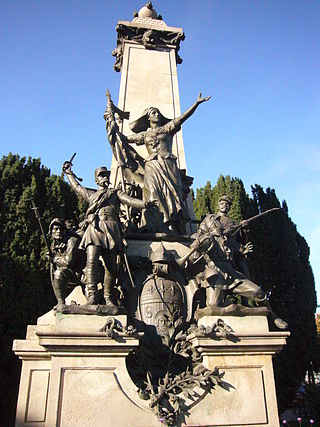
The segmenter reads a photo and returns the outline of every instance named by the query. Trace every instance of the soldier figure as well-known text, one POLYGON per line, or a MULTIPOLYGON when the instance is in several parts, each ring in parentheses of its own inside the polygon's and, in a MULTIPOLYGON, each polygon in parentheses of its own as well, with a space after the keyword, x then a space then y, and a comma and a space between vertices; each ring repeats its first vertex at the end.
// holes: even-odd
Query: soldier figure
POLYGON ((131 197, 119 190, 109 188, 110 180, 109 182, 110 172, 106 167, 100 167, 95 170, 95 179, 98 186, 98 191, 83 187, 78 181, 76 177, 71 170, 72 163, 68 161, 63 164, 63 169, 73 190, 89 204, 82 226, 85 230, 80 244, 80 248, 85 250, 87 255, 86 270, 87 300, 87 305, 97 305, 97 286, 99 282, 99 259, 101 255, 104 262, 105 269, 104 284, 104 296, 106 305, 110 307, 111 314, 116 314, 117 308, 111 299, 113 289, 115 282, 117 270, 117 256, 122 253, 124 248, 119 217, 120 202, 132 207, 141 209, 155 206, 155 203, 142 201, 131 197))
POLYGON ((249 247, 241 247, 237 250, 231 238, 224 231, 219 221, 210 221, 210 229, 207 227, 208 217, 201 223, 196 241, 204 237, 204 230, 207 230, 208 244, 199 247, 197 256, 202 262, 197 267, 195 262, 193 266, 199 269, 193 272, 196 276, 206 288, 206 305, 210 307, 221 307, 225 306, 225 299, 228 294, 239 295, 253 300, 259 306, 263 306, 267 307, 271 315, 276 326, 281 329, 285 329, 288 325, 284 321, 274 314, 268 302, 267 294, 263 289, 253 282, 241 271, 239 271, 237 259, 238 260, 249 252, 249 247), (203 252, 202 256, 199 252, 203 252))
POLYGON ((243 255, 247 254, 253 251, 253 245, 249 242, 247 242, 247 228, 248 223, 245 219, 238 224, 228 217, 228 215, 232 202, 226 195, 224 195, 218 199, 218 214, 208 214, 199 226, 198 234, 207 234, 217 223, 223 230, 223 234, 228 237, 228 244, 233 248, 235 257, 234 261, 237 265, 237 267, 247 278, 251 276, 243 255), (239 239, 236 238, 237 231, 239 231, 239 239), (239 230, 235 231, 234 232, 235 228, 239 230), (244 245, 243 242, 246 242, 244 245))
POLYGON ((53 240, 51 247, 51 252, 47 256, 51 263, 51 277, 53 289, 58 303, 57 308, 65 303, 65 299, 67 292, 67 286, 73 286, 82 285, 81 278, 82 269, 85 267, 84 256, 79 249, 80 239, 74 234, 70 235, 67 231, 66 225, 64 220, 60 218, 54 218, 49 225, 49 232, 53 240))
POLYGON ((224 229, 225 233, 231 229, 235 224, 235 222, 228 217, 228 215, 232 202, 226 195, 223 195, 223 196, 219 198, 218 205, 218 213, 216 214, 208 214, 205 219, 201 224, 200 227, 206 226, 207 227, 210 220, 217 222, 219 222, 220 226, 224 229))

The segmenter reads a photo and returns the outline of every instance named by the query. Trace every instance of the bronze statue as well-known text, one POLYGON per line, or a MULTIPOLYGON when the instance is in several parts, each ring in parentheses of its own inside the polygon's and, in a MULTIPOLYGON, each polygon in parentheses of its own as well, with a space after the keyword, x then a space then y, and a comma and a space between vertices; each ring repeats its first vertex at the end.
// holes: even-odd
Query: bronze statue
POLYGON ((157 108, 151 107, 144 111, 142 116, 131 124, 130 127, 134 134, 128 136, 129 143, 139 145, 145 145, 149 155, 146 160, 144 174, 144 198, 148 200, 157 201, 159 204, 159 209, 163 216, 164 223, 169 224, 170 228, 180 234, 185 233, 185 218, 181 179, 177 165, 176 158, 172 153, 173 136, 181 129, 181 125, 192 115, 200 104, 209 100, 210 97, 201 98, 201 93, 196 101, 189 109, 176 119, 170 120, 162 115, 157 108))
POLYGON ((140 118, 129 125, 134 133, 126 137, 120 131, 115 119, 115 113, 120 114, 121 118, 127 118, 129 113, 124 113, 114 106, 110 98, 110 94, 107 91, 108 103, 107 109, 104 115, 110 144, 119 166, 121 182, 124 187, 123 174, 125 169, 125 175, 127 179, 143 185, 143 196, 144 200, 156 201, 164 223, 169 229, 179 234, 184 234, 186 220, 183 189, 180 171, 177 165, 176 158, 172 152, 173 136, 181 129, 181 125, 192 115, 200 104, 209 100, 210 96, 204 98, 200 95, 192 106, 180 116, 175 119, 171 120, 163 116, 158 108, 151 107, 145 110, 140 118), (144 161, 130 144, 146 145, 148 156, 144 161))
POLYGON ((52 238, 52 244, 50 250, 47 256, 51 264, 51 277, 53 289, 58 303, 56 308, 58 308, 65 303, 65 298, 67 294, 67 287, 72 287, 82 285, 81 278, 82 270, 85 266, 84 257, 79 249, 80 239, 74 234, 69 234, 64 220, 60 218, 54 218, 49 225, 49 233, 52 238))
MULTIPOLYGON (((207 215, 205 219, 207 220, 210 218, 214 219, 214 221, 218 221, 221 225, 224 228, 225 232, 235 224, 235 222, 228 217, 228 215, 232 202, 230 198, 229 198, 225 195, 224 195, 218 199, 218 210, 217 214, 213 214, 207 215)), ((202 223, 200 227, 204 225, 202 223)))
POLYGON ((280 208, 273 208, 263 212, 250 218, 237 223, 228 216, 232 202, 226 195, 224 195, 218 199, 218 214, 207 214, 199 227, 198 232, 195 237, 200 234, 205 234, 211 231, 211 227, 218 225, 223 230, 223 234, 228 237, 228 244, 233 250, 235 257, 234 261, 239 271, 240 271, 248 278, 251 276, 247 265, 245 261, 245 256, 243 256, 253 252, 253 246, 251 242, 248 242, 248 227, 250 223, 272 212, 279 211, 280 208))
POLYGON ((119 217, 120 202, 126 205, 141 209, 152 207, 156 204, 132 198, 121 191, 109 188, 110 180, 109 182, 110 172, 106 167, 100 167, 95 170, 95 179, 98 186, 97 191, 83 187, 78 181, 74 175, 71 169, 72 164, 68 161, 63 164, 63 171, 66 175, 71 186, 77 194, 89 203, 85 218, 81 225, 85 230, 80 244, 80 248, 85 250, 87 255, 86 270, 87 296, 87 305, 97 305, 97 286, 99 282, 99 258, 102 257, 105 266, 104 289, 104 296, 106 305, 110 307, 110 311, 113 315, 117 312, 117 308, 112 300, 112 294, 117 272, 117 256, 123 252, 124 247, 119 217))
POLYGON ((207 215, 199 226, 198 234, 205 234, 209 232, 211 228, 218 224, 223 230, 224 235, 228 235, 228 244, 233 247, 235 256, 234 262, 237 264, 237 269, 238 269, 249 278, 250 276, 249 270, 243 255, 245 255, 253 251, 253 247, 252 243, 247 241, 248 221, 244 220, 239 223, 234 222, 228 215, 232 202, 226 195, 224 195, 218 199, 218 210, 217 214, 207 214, 207 215))
POLYGON ((211 222, 206 217, 199 227, 198 235, 195 241, 196 245, 201 237, 202 241, 206 235, 208 239, 207 244, 203 244, 197 251, 193 264, 193 273, 201 282, 202 286, 206 288, 206 307, 226 307, 226 298, 228 294, 243 296, 254 301, 259 307, 267 307, 269 312, 276 326, 281 329, 285 329, 288 325, 284 321, 274 314, 269 304, 266 292, 241 271, 239 269, 239 260, 252 250, 250 246, 236 248, 232 239, 224 230, 219 221, 211 222))

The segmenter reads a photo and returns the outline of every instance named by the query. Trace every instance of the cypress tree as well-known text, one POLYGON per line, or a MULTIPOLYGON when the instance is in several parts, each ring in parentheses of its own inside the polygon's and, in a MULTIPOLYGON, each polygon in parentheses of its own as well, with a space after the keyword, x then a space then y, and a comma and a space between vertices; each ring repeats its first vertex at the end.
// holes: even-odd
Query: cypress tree
MULTIPOLYGON (((275 312, 289 323, 290 336, 284 349, 275 359, 274 365, 278 400, 280 410, 289 406, 299 385, 303 380, 306 372, 312 365, 317 366, 315 347, 316 343, 316 332, 314 316, 316 305, 315 285, 312 271, 309 261, 309 248, 305 240, 298 232, 295 225, 288 215, 288 206, 284 200, 281 205, 274 190, 269 188, 265 190, 257 184, 251 188, 252 197, 248 196, 240 179, 220 176, 215 187, 211 187, 211 200, 203 209, 197 211, 197 219, 200 211, 202 219, 207 212, 216 212, 219 197, 225 194, 232 200, 232 204, 229 215, 234 221, 240 221, 275 207, 282 209, 265 216, 250 224, 249 240, 254 244, 254 252, 249 257, 248 262, 252 280, 270 294, 270 302, 275 312)), ((202 196, 205 190, 200 188, 196 193, 202 196)), ((198 201, 196 197, 195 207, 198 201)))
POLYGON ((45 245, 32 209, 30 199, 34 198, 46 226, 53 217, 72 218, 74 212, 79 216, 78 198, 60 176, 51 175, 49 169, 41 165, 40 159, 25 158, 11 153, 0 160, 0 327, 2 340, 1 347, 2 355, 0 361, 0 399, 1 403, 0 414, 0 425, 13 425, 14 421, 16 400, 18 389, 20 363, 18 359, 12 352, 12 342, 14 338, 21 339, 25 338, 27 324, 35 324, 38 317, 52 308, 55 302, 54 296, 50 284, 45 245))
POLYGON ((205 187, 200 189, 196 189, 196 197, 194 200, 194 205, 195 215, 198 220, 202 220, 207 213, 213 213, 211 205, 212 194, 211 183, 208 181, 205 187))

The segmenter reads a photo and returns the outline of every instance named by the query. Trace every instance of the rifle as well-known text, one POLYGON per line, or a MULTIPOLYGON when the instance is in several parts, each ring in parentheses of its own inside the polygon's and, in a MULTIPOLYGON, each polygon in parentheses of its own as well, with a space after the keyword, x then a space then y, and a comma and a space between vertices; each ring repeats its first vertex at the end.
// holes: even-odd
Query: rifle
MULTIPOLYGON (((247 219, 242 221, 238 224, 236 224, 228 229, 226 233, 225 232, 226 235, 231 234, 231 236, 234 236, 241 228, 245 226, 249 223, 263 216, 272 212, 280 210, 280 208, 273 208, 247 219)), ((195 265, 198 262, 202 259, 204 255, 203 254, 197 258, 194 262, 195 265)), ((210 232, 203 235, 209 237, 210 236, 210 232)))
POLYGON ((231 231, 232 232, 231 236, 233 236, 243 227, 247 226, 250 222, 255 221, 255 220, 272 212, 280 210, 282 208, 273 208, 256 215, 252 217, 242 221, 238 224, 236 224, 228 229, 228 235, 231 231))
MULTIPOLYGON (((179 266, 183 268, 185 263, 190 256, 199 249, 199 248, 206 240, 210 239, 210 233, 206 233, 206 234, 200 237, 200 238, 193 247, 189 249, 189 250, 185 255, 180 258, 176 260, 176 262, 179 266)), ((194 262, 194 263, 198 262, 198 261, 200 257, 194 262)), ((200 256, 203 257, 203 255, 200 256)))
POLYGON ((46 236, 42 222, 42 220, 41 216, 39 212, 39 208, 37 207, 33 198, 31 198, 31 205, 32 203, 31 209, 34 211, 36 219, 38 220, 39 226, 40 229, 46 246, 50 257, 52 256, 52 252, 46 236))

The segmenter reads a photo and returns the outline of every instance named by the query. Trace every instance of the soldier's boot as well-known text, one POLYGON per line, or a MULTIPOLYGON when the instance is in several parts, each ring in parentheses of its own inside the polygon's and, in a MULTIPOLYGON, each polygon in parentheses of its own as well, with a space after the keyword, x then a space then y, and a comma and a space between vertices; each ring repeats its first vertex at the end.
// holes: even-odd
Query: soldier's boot
MULTIPOLYGON (((254 299, 256 303, 260 306, 264 306, 268 308, 270 318, 271 318, 274 324, 278 329, 282 329, 283 330, 288 328, 288 324, 278 316, 273 311, 268 299, 267 295, 265 294, 262 298, 254 299)), ((265 291, 260 290, 263 292, 265 291)))
POLYGON ((223 305, 223 293, 221 289, 212 287, 210 285, 210 282, 207 282, 209 285, 206 289, 206 306, 209 307, 222 307, 223 305))
POLYGON ((97 284, 91 284, 87 285, 87 300, 86 305, 97 305, 97 284))
POLYGON ((57 305, 54 307, 57 308, 60 306, 65 304, 65 300, 62 295, 61 284, 59 283, 55 280, 53 283, 53 289, 55 296, 57 300, 57 305))
POLYGON ((118 310, 118 307, 113 303, 112 299, 113 279, 111 276, 105 276, 104 285, 104 295, 105 303, 109 310, 110 314, 117 314, 118 310))
POLYGON ((269 310, 269 314, 274 324, 278 329, 282 329, 283 330, 288 328, 288 326, 287 322, 286 322, 274 313, 268 300, 267 299, 267 304, 266 304, 269 310))

